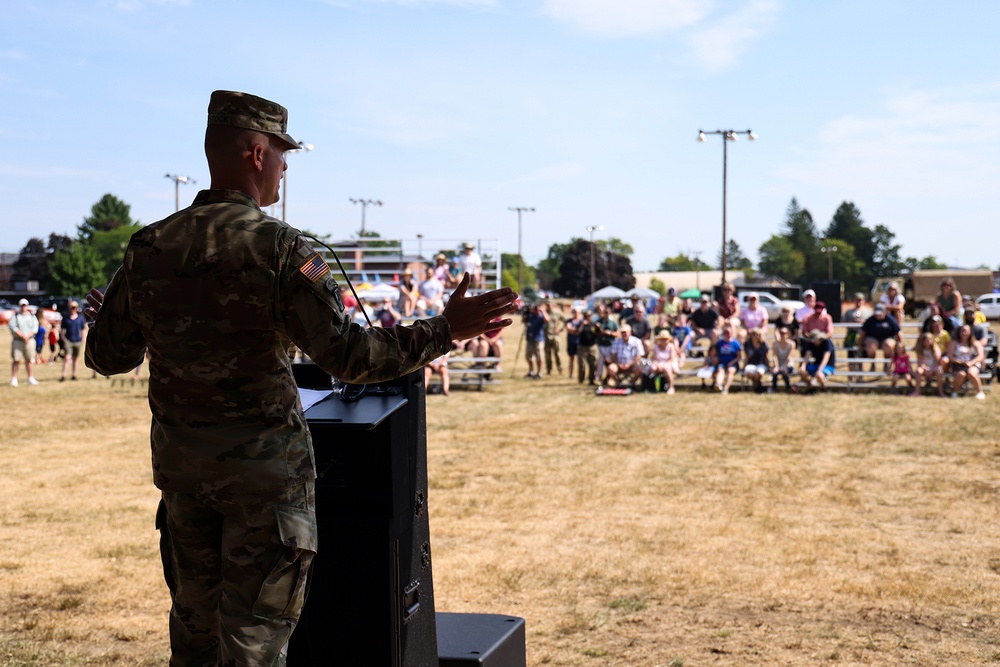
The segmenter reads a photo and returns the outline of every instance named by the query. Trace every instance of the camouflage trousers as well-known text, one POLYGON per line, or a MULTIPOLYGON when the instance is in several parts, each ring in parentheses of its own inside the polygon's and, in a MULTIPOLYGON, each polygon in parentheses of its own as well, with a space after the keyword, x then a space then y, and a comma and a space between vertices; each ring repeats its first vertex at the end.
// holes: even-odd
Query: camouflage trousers
POLYGON ((546 374, 551 375, 554 364, 559 374, 562 373, 560 354, 560 343, 558 338, 547 338, 545 340, 544 347, 546 374))
POLYGON ((172 667, 284 666, 287 644, 305 601, 308 571, 317 547, 317 534, 313 485, 308 483, 277 491, 248 495, 222 494, 187 494, 163 492, 157 515, 164 574, 172 599, 169 623, 172 667))

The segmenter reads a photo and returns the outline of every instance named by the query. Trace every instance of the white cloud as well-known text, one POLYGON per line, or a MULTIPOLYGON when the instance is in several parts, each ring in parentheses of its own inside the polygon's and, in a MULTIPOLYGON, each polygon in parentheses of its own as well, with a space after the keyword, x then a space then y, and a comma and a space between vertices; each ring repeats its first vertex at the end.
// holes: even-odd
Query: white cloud
POLYGON ((905 91, 887 94, 881 114, 866 117, 853 115, 834 119, 820 129, 815 146, 800 153, 801 159, 781 170, 781 174, 792 180, 845 192, 876 191, 881 195, 916 197, 978 195, 993 190, 1000 175, 995 156, 1000 149, 1000 85, 992 85, 920 91, 905 91))
POLYGON ((711 10, 713 3, 702 0, 545 0, 544 11, 558 21, 565 22, 586 33, 604 37, 616 38, 657 34, 695 25, 703 20, 711 10))
POLYGON ((753 0, 740 10, 722 18, 709 27, 696 31, 689 39, 693 57, 704 67, 711 71, 722 70, 736 63, 739 56, 746 52, 751 43, 766 33, 773 23, 780 5, 776 0, 753 0))

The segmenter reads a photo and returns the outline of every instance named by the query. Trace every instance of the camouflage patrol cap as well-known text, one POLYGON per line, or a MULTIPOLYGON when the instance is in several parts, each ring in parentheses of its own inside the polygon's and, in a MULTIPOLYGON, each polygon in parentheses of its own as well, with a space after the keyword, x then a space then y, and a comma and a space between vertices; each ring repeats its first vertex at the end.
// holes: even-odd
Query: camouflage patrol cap
POLYGON ((219 90, 212 93, 208 109, 208 125, 222 125, 252 130, 276 136, 286 144, 289 150, 300 149, 300 144, 287 134, 288 111, 283 106, 265 99, 247 93, 219 90))

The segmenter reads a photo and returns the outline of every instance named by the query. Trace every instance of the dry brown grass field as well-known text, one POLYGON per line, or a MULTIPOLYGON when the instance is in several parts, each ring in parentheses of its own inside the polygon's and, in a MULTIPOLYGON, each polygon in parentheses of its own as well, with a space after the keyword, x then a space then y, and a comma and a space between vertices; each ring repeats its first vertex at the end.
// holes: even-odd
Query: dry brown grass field
MULTIPOLYGON (((809 396, 733 394, 725 397, 696 391, 599 398, 565 378, 524 381, 525 363, 513 361, 517 330, 510 332, 502 386, 428 397, 431 528, 437 610, 514 614, 526 618, 528 665, 694 666, 699 665, 980 665, 1000 662, 1000 443, 995 392, 984 401, 834 393, 809 396)), ((59 383, 53 366, 39 368, 40 387, 0 385, 4 419, 0 443, 0 665, 164 665, 167 657, 167 592, 161 580, 153 515, 158 496, 150 481, 145 387, 98 379, 59 383)), ((3 331, 0 348, 6 355, 10 335, 3 331)))

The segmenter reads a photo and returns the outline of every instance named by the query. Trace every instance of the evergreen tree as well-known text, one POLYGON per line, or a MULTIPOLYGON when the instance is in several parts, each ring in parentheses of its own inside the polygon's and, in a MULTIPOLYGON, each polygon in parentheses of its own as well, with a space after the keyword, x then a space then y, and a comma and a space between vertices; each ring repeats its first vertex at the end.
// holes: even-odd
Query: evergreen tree
MULTIPOLYGON (((744 271, 753 267, 752 261, 746 257, 738 243, 734 239, 729 239, 726 244, 726 270, 739 270, 744 271)), ((716 266, 721 270, 722 266, 722 256, 721 249, 717 256, 716 266)))
POLYGON ((139 222, 132 219, 130 213, 130 206, 110 193, 104 195, 98 202, 93 205, 90 216, 86 217, 78 228, 80 238, 89 241, 95 232, 102 231, 109 231, 124 226, 131 226, 137 229, 141 226, 139 222))

